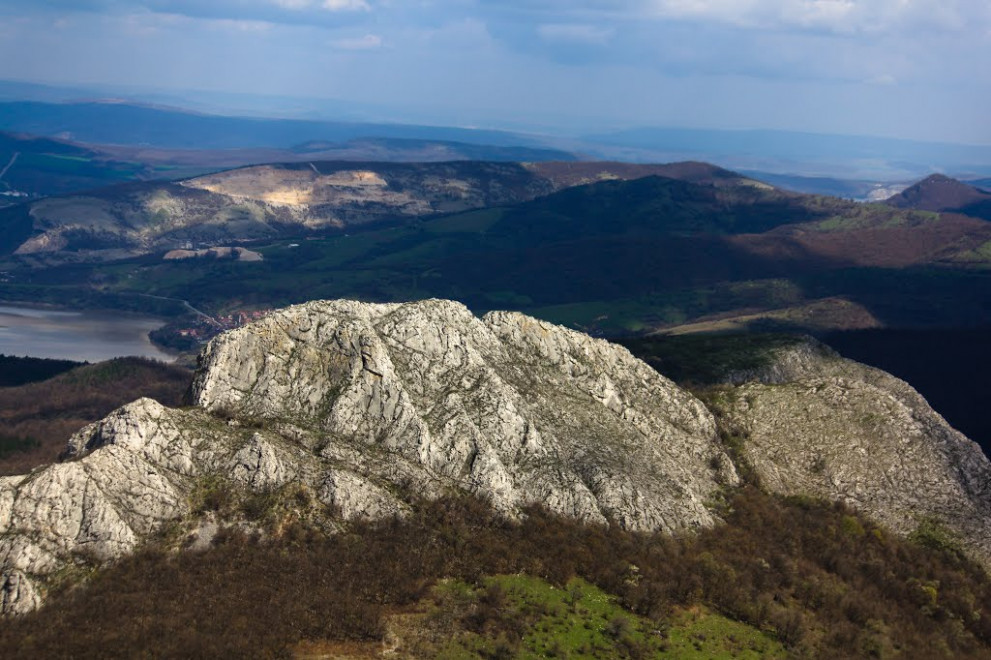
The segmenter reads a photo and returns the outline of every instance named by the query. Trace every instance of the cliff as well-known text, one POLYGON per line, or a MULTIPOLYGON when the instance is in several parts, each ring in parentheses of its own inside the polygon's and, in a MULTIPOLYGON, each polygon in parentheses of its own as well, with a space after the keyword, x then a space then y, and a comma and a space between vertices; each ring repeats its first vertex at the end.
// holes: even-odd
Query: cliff
POLYGON ((192 409, 168 409, 148 399, 137 400, 72 437, 64 461, 23 476, 0 480, 0 554, 4 613, 28 611, 40 604, 46 585, 72 565, 105 562, 133 550, 144 539, 177 522, 195 536, 212 527, 195 500, 218 479, 240 492, 274 492, 289 485, 306 491, 329 524, 358 517, 401 516, 409 500, 459 489, 479 495, 511 517, 533 502, 585 521, 611 521, 631 529, 690 530, 717 522, 706 504, 739 479, 718 438, 714 418, 701 402, 617 346, 514 313, 494 312, 479 320, 460 304, 443 301, 382 305, 337 301, 299 305, 217 338, 205 349, 194 385, 192 409))
POLYGON ((38 607, 51 586, 131 552, 150 538, 171 539, 174 547, 205 548, 220 527, 258 524, 217 502, 280 502, 284 510, 333 531, 354 519, 403 516, 415 501, 460 491, 477 495, 510 518, 534 503, 582 521, 677 533, 714 526, 721 495, 740 484, 736 468, 743 468, 771 492, 842 500, 901 533, 910 534, 923 524, 941 524, 974 558, 991 562, 989 481, 991 466, 978 447, 948 426, 909 385, 808 342, 778 347, 766 367, 732 375, 707 396, 711 409, 619 346, 518 314, 494 311, 478 319, 459 303, 430 300, 415 303, 374 305, 348 301, 314 302, 288 308, 213 340, 202 353, 188 408, 170 409, 148 399, 136 400, 73 436, 62 461, 21 476, 0 479, 0 560, 3 614, 22 613, 38 607))

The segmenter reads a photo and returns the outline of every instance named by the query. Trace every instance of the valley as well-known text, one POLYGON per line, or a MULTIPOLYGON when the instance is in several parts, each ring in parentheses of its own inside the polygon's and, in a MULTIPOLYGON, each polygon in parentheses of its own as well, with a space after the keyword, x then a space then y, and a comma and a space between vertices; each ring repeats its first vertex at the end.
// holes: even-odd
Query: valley
MULTIPOLYGON (((456 298, 478 313, 510 308, 598 336, 771 331, 806 332, 837 343, 843 353, 903 375, 922 390, 952 422, 987 449, 991 436, 974 403, 989 392, 976 370, 959 370, 959 354, 948 355, 943 377, 918 380, 915 351, 886 359, 883 349, 858 350, 858 331, 886 331, 905 340, 927 331, 933 342, 923 353, 960 345, 956 329, 974 339, 963 342, 979 356, 987 349, 979 336, 991 321, 991 223, 956 210, 946 214, 908 189, 894 206, 785 192, 701 162, 651 166, 614 163, 564 163, 522 164, 354 165, 319 163, 244 168, 170 184, 153 183, 103 189, 86 197, 53 198, 7 210, 2 232, 20 234, 7 245, 0 299, 142 313, 164 319, 152 337, 160 346, 194 352, 204 340, 277 307, 317 299, 348 298, 383 302, 438 298, 456 298), (158 231, 148 214, 182 218, 158 231), (266 224, 234 219, 249 206, 266 224), (36 251, 23 248, 51 235, 64 237, 36 251), (204 248, 218 243, 218 230, 238 247, 204 248), (173 256, 196 252, 205 256, 177 260, 173 256), (307 220, 305 214, 325 213, 324 220, 307 220), (206 314, 191 314, 184 301, 206 314)), ((978 189, 939 179, 940 199, 982 200, 978 189)))
POLYGON ((180 316, 183 307, 147 295, 185 299, 211 314, 272 307, 318 298, 352 297, 380 301, 441 297, 459 299, 478 311, 510 307, 590 332, 609 335, 666 330, 692 323, 717 323, 710 329, 774 325, 815 332, 870 327, 958 326, 988 323, 990 224, 978 218, 782 192, 714 167, 695 164, 645 167, 586 163, 578 165, 466 165, 377 167, 392 182, 386 187, 351 170, 339 170, 349 183, 318 186, 331 202, 302 205, 265 202, 265 195, 313 195, 318 175, 312 168, 250 169, 192 180, 160 194, 161 214, 180 213, 187 223, 170 230, 133 229, 146 221, 136 197, 124 197, 126 206, 105 193, 101 211, 73 197, 7 212, 7 231, 20 235, 8 243, 2 298, 116 307, 180 316), (174 261, 161 259, 167 249, 210 245, 236 243, 259 256, 248 262, 221 257, 174 261), (276 214, 324 208, 331 220, 282 222, 276 214), (442 197, 457 188, 457 203, 479 209, 443 214, 442 197), (271 215, 267 223, 234 217, 246 203, 271 215), (60 214, 86 211, 94 219, 63 224, 60 214), (484 192, 483 175, 500 178, 497 196, 484 192), (430 172, 447 172, 442 188, 430 172))

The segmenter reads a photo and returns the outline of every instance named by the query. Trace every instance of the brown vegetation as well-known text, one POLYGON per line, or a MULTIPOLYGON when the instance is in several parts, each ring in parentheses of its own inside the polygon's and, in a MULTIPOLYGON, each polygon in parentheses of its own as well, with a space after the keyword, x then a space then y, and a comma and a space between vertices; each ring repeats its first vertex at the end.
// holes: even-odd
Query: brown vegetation
POLYGON ((724 613, 773 633, 799 657, 987 657, 991 650, 991 585, 987 573, 958 555, 936 529, 923 529, 913 543, 892 536, 842 506, 803 500, 780 500, 748 487, 733 498, 725 511, 727 524, 682 538, 624 532, 616 527, 587 526, 533 508, 522 523, 507 522, 482 503, 466 497, 419 504, 408 519, 351 525, 348 531, 329 536, 296 523, 269 541, 227 530, 209 552, 172 554, 152 547, 93 577, 86 587, 55 594, 44 609, 0 626, 0 644, 7 657, 285 657, 307 639, 322 647, 353 643, 366 650, 384 637, 387 617, 416 606, 440 577, 453 577, 481 586, 484 574, 530 573, 563 587, 572 576, 580 576, 618 596, 623 607, 656 620, 661 631, 675 606, 705 603, 724 613))
POLYGON ((786 226, 761 234, 750 234, 731 237, 729 242, 753 254, 769 259, 817 259, 834 267, 842 265, 866 267, 899 268, 950 260, 959 253, 974 249, 991 240, 991 226, 988 222, 960 215, 943 214, 929 222, 898 224, 898 211, 891 211, 890 225, 885 225, 883 213, 875 212, 870 224, 866 222, 861 226, 846 226, 834 231, 814 231, 805 226, 786 226))
POLYGON ((49 380, 16 387, 0 388, 0 475, 23 474, 38 466, 55 461, 71 435, 88 423, 101 419, 117 407, 141 397, 150 397, 168 406, 179 406, 191 380, 191 371, 180 367, 140 358, 120 358, 101 363, 79 367, 49 380))
POLYGON ((991 202, 991 194, 971 185, 943 175, 935 174, 907 188, 900 193, 888 199, 885 203, 897 208, 936 211, 958 211, 965 212, 966 208, 991 202))
POLYGON ((690 161, 661 164, 647 164, 601 161, 545 161, 526 164, 527 169, 551 181, 557 190, 612 179, 629 180, 652 176, 660 176, 694 183, 718 185, 724 183, 732 185, 740 182, 744 177, 735 173, 707 163, 690 161))

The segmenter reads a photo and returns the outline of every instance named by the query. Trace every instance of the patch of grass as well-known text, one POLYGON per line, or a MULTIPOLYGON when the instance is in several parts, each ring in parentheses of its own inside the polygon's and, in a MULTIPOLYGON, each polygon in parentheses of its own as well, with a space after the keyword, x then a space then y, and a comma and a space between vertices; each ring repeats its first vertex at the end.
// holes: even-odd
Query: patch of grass
POLYGON ((784 646, 771 635, 752 626, 735 621, 701 606, 677 610, 669 620, 666 648, 667 655, 674 658, 716 660, 753 660, 785 658, 789 655, 784 646))
POLYGON ((217 475, 210 475, 199 479, 190 496, 190 509, 197 514, 209 512, 216 512, 222 514, 229 514, 235 506, 239 498, 235 488, 229 480, 217 475))
POLYGON ((888 228, 917 225, 940 220, 940 214, 932 212, 897 209, 883 204, 864 204, 843 209, 842 213, 808 225, 814 230, 826 232, 837 232, 868 228, 888 228))
POLYGON ((953 261, 981 264, 986 264, 991 262, 991 241, 988 241, 973 249, 964 251, 959 253, 953 257, 953 261))
POLYGON ((616 598, 580 578, 574 578, 559 588, 540 578, 524 575, 504 575, 485 578, 476 586, 457 580, 443 581, 434 588, 428 610, 420 619, 431 634, 419 640, 411 640, 417 655, 443 657, 589 658, 604 657, 653 657, 665 649, 665 642, 661 631, 650 620, 632 614, 617 604, 616 598), (430 638, 443 641, 439 644, 426 640, 430 638))

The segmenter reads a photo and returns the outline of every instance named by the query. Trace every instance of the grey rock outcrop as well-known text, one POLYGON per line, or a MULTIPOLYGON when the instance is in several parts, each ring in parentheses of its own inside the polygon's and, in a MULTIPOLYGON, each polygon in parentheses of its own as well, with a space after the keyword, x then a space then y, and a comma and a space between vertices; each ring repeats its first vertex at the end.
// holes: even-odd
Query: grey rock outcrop
MULTIPOLYGON (((202 551, 223 525, 257 525, 246 513, 259 502, 275 501, 331 529, 350 520, 404 515, 413 501, 459 491, 480 495, 509 517, 533 502, 584 521, 610 521, 630 529, 674 532, 707 527, 718 522, 707 504, 740 481, 709 409, 621 347, 515 313, 493 312, 479 319, 458 303, 432 300, 417 303, 378 305, 346 301, 314 302, 288 308, 213 340, 202 353, 189 408, 171 409, 143 398, 84 428, 69 441, 63 461, 17 477, 0 477, 0 614, 20 614, 39 607, 49 587, 83 569, 125 556, 150 538, 171 535, 173 545, 202 551), (223 507, 232 496, 242 508, 223 507)), ((951 428, 909 385, 885 373, 845 359, 813 341, 778 348, 762 368, 734 374, 712 396, 723 426, 743 440, 736 449, 769 491, 844 501, 900 533, 910 533, 923 522, 936 521, 954 533, 971 554, 991 566, 991 466, 979 447, 951 428)))
MULTIPOLYGON (((724 391, 720 405, 725 423, 743 437, 743 455, 756 471, 765 489, 787 495, 808 495, 846 503, 897 532, 908 535, 926 521, 935 521, 950 530, 974 557, 991 565, 991 465, 979 446, 951 427, 912 387, 888 373, 842 358, 813 340, 780 350, 768 368, 752 373, 750 381, 724 391)), ((737 373, 732 380, 743 380, 737 373)))
POLYGON ((203 367, 193 385, 194 403, 209 411, 264 419, 316 430, 328 439, 321 457, 356 464, 397 484, 413 481, 418 489, 434 494, 453 486, 488 497, 496 507, 507 512, 536 501, 564 514, 601 522, 610 517, 631 528, 672 530, 710 525, 714 521, 704 503, 720 482, 735 482, 731 467, 721 476, 709 466, 723 457, 710 412, 697 400, 615 345, 517 314, 497 312, 478 319, 460 304, 435 300, 412 304, 372 305, 346 301, 320 302, 289 308, 258 323, 217 338, 202 354, 203 367))
POLYGON ((462 490, 481 495, 510 517, 532 502, 586 521, 612 521, 631 529, 676 531, 713 525, 717 520, 706 505, 722 487, 738 483, 737 475, 717 436, 714 418, 702 403, 617 346, 514 313, 492 312, 480 320, 458 303, 434 300, 408 304, 374 305, 345 301, 307 303, 282 310, 260 321, 216 338, 204 351, 193 389, 194 408, 174 410, 143 398, 78 432, 69 443, 64 462, 0 481, 0 578, 2 614, 20 613, 38 606, 51 579, 79 563, 113 561, 177 520, 200 533, 215 526, 196 503, 207 484, 221 482, 243 492, 270 493, 286 487, 302 488, 339 519, 401 515, 412 498, 462 490))

